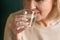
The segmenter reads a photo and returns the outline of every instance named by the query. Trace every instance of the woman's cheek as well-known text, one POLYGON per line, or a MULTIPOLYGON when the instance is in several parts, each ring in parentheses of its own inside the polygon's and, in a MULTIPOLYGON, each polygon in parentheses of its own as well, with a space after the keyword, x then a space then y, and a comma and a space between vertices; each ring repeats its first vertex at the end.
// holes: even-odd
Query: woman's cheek
POLYGON ((49 13, 50 11, 51 13, 52 7, 52 3, 48 3, 48 2, 44 4, 41 6, 41 12, 43 16, 47 16, 49 13))
POLYGON ((43 6, 42 7, 42 11, 45 11, 41 13, 44 13, 44 15, 49 13, 50 12, 52 8, 52 4, 51 3, 47 3, 43 6))

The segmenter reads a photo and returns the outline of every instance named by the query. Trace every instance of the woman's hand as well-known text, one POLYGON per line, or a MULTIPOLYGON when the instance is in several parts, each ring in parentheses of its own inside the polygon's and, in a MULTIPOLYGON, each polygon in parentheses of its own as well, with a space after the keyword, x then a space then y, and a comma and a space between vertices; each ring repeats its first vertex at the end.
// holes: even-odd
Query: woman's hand
POLYGON ((26 28, 30 27, 28 20, 25 15, 17 15, 16 17, 15 15, 14 21, 13 25, 14 23, 14 25, 12 29, 13 33, 16 35, 19 33, 23 32, 26 28))

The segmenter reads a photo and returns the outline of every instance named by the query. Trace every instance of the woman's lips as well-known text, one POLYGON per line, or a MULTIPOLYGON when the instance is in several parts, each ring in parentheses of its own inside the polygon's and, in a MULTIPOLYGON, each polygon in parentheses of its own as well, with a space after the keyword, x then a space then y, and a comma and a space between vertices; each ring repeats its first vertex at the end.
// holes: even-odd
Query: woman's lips
POLYGON ((37 10, 35 10, 36 19, 38 20, 41 19, 42 15, 41 11, 37 10))
POLYGON ((38 11, 35 11, 35 15, 42 15, 40 11, 36 10, 38 11))
POLYGON ((32 13, 33 10, 35 14, 33 14, 37 16, 38 15, 42 15, 41 11, 37 9, 32 9, 28 12, 32 13))
POLYGON ((33 10, 35 11, 35 14, 40 14, 41 16, 41 11, 37 9, 33 10))
POLYGON ((41 19, 42 15, 40 10, 34 9, 36 10, 33 10, 30 12, 34 11, 35 12, 34 16, 35 14, 35 18, 37 21, 41 19))

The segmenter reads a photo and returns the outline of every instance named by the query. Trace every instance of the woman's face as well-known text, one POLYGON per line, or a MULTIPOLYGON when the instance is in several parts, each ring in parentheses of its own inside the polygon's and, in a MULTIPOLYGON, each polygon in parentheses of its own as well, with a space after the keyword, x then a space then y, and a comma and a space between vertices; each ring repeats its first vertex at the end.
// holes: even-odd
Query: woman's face
POLYGON ((36 19, 38 21, 45 19, 46 19, 47 16, 50 12, 52 8, 52 0, 25 0, 25 8, 32 9, 30 10, 34 9, 34 11, 35 11, 37 16, 36 19))

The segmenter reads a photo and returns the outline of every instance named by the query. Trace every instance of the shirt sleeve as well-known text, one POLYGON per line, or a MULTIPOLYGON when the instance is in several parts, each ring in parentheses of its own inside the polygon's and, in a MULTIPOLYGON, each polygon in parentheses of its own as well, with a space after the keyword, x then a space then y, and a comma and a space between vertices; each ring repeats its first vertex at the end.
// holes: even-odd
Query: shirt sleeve
POLYGON ((12 34, 10 28, 11 26, 12 28, 12 24, 13 18, 12 13, 8 18, 6 24, 4 32, 4 40, 12 40, 12 34))

